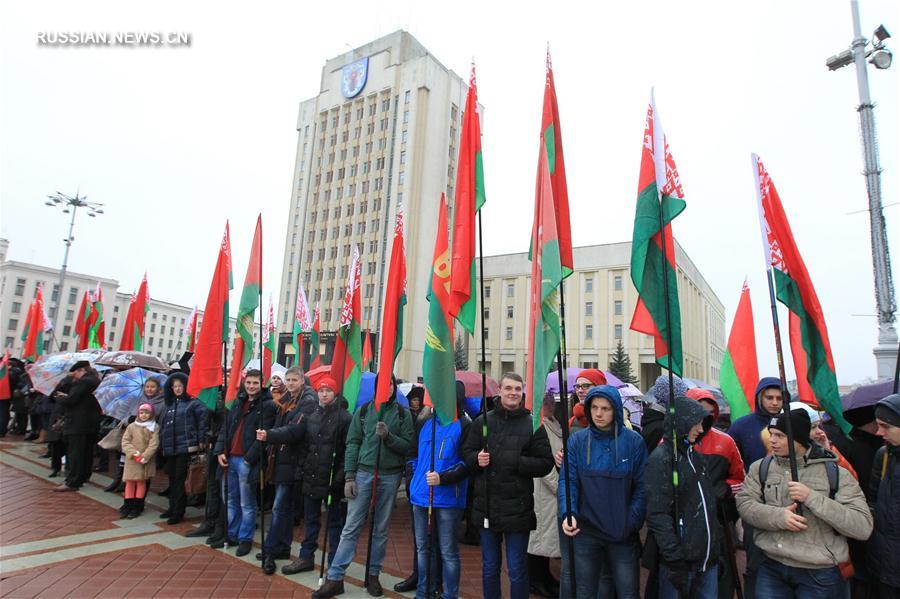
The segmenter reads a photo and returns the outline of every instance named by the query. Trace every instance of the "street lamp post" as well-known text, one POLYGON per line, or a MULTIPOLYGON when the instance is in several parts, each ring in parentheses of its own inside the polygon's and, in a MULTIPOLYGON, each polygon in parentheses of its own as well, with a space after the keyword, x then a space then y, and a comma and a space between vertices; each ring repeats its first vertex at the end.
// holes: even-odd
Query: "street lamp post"
POLYGON ((54 318, 58 324, 51 329, 49 345, 52 351, 57 326, 60 321, 60 316, 64 291, 64 285, 68 262, 69 252, 74 239, 73 233, 77 209, 81 207, 86 208, 90 217, 95 217, 99 214, 103 214, 103 204, 88 202, 86 196, 77 195, 73 197, 57 192, 56 196, 49 196, 44 205, 52 207, 61 207, 64 213, 72 213, 67 238, 64 239, 65 247, 64 258, 60 273, 54 318))
POLYGON ((871 42, 862 36, 858 0, 851 0, 854 38, 849 49, 829 58, 825 63, 829 70, 837 70, 852 63, 856 69, 859 99, 858 109, 865 169, 863 173, 866 180, 869 208, 873 264, 878 325, 878 341, 874 351, 878 379, 893 377, 898 341, 898 336, 894 325, 896 306, 885 223, 882 208, 880 168, 874 118, 874 105, 870 96, 867 72, 867 59, 879 70, 890 68, 892 60, 891 51, 885 47, 885 40, 891 37, 883 24, 876 29, 871 42))

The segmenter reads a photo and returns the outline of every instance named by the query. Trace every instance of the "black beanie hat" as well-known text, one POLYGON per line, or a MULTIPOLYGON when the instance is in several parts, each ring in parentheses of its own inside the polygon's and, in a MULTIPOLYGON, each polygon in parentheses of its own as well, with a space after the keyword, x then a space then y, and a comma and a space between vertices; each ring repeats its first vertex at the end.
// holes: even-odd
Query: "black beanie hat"
MULTIPOLYGON (((808 412, 803 409, 795 409, 790 411, 790 422, 794 441, 798 442, 808 449, 811 444, 810 438, 811 424, 808 412)), ((771 418, 768 428, 774 428, 786 434, 787 430, 784 413, 782 411, 779 415, 771 418)))
POLYGON ((900 427, 900 395, 896 394, 892 394, 884 398, 877 403, 875 409, 875 414, 876 418, 892 426, 900 427))

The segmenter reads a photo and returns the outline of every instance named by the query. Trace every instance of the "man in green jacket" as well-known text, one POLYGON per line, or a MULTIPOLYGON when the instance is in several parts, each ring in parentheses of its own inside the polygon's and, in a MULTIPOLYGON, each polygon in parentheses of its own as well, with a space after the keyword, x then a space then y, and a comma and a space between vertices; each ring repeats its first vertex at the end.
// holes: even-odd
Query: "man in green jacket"
POLYGON ((376 502, 373 521, 374 529, 369 570, 366 574, 366 588, 371 596, 383 596, 383 590, 378 579, 385 554, 388 526, 413 436, 413 420, 408 410, 396 402, 396 381, 392 375, 390 397, 377 413, 372 402, 361 406, 353 416, 347 436, 345 455, 345 496, 348 500, 348 511, 340 542, 324 583, 311 597, 315 599, 325 599, 344 593, 343 580, 347 568, 355 556, 357 543, 371 503, 374 483, 377 476, 376 502))
POLYGON ((796 409, 789 412, 800 481, 791 481, 786 416, 782 414, 772 418, 768 427, 770 443, 774 457, 758 460, 751 465, 742 490, 736 497, 738 511, 744 520, 754 527, 754 540, 765 556, 759 568, 756 583, 756 597, 787 598, 843 598, 848 591, 837 565, 849 559, 847 538, 866 540, 872 532, 873 518, 858 482, 848 471, 837 465, 835 455, 810 440, 810 419, 806 410, 796 409))

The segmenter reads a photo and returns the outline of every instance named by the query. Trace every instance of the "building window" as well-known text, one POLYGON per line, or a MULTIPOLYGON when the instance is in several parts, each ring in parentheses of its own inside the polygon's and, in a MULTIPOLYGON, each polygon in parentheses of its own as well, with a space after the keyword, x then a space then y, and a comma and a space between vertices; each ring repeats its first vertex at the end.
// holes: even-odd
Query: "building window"
POLYGON ((614 338, 619 340, 622 339, 623 327, 624 326, 620 324, 616 324, 615 326, 614 324, 614 338))
POLYGON ((113 317, 111 321, 111 326, 115 327, 117 324, 117 317, 113 317))
POLYGON ((405 150, 400 152, 400 164, 402 165, 406 164, 406 152, 405 150))
POLYGON ((78 290, 77 288, 73 287, 70 290, 68 300, 68 304, 73 305, 75 304, 77 300, 78 290))
POLYGON ((593 326, 591 325, 586 325, 585 328, 585 339, 593 339, 593 326))
POLYGON ((491 286, 489 285, 485 285, 484 288, 484 293, 485 299, 489 299, 491 296, 491 286))
POLYGON ((514 313, 514 309, 513 306, 507 306, 506 310, 506 314, 507 318, 513 318, 514 313))
POLYGON ((63 327, 63 336, 69 336, 71 333, 71 326, 67 325, 63 327))
POLYGON ((151 323, 150 330, 151 333, 155 333, 156 331, 156 325, 155 323, 151 323))
POLYGON ((16 279, 16 283, 14 295, 18 297, 24 296, 26 280, 21 278, 16 279))
POLYGON ((622 290, 622 276, 620 275, 615 275, 614 280, 614 290, 618 291, 622 290))
POLYGON ((483 331, 483 338, 486 342, 489 338, 489 330, 488 328, 484 328, 483 331))
POLYGON ((403 123, 408 123, 409 121, 409 112, 410 111, 406 110, 403 115, 403 123))
POLYGON ((592 302, 586 302, 585 305, 585 317, 589 317, 593 316, 593 306, 592 302))
POLYGON ((17 329, 18 324, 18 320, 16 319, 10 318, 8 324, 8 328, 9 330, 13 330, 17 329))
POLYGON ((69 309, 69 310, 66 311, 66 320, 70 320, 73 318, 74 314, 74 310, 69 309))
POLYGON ((411 93, 410 89, 405 91, 404 102, 405 104, 409 104, 410 102, 411 97, 411 93))
POLYGON ((614 303, 614 314, 617 315, 622 315, 623 305, 621 300, 615 300, 614 303))
POLYGON ((483 316, 484 320, 489 320, 490 314, 490 309, 489 307, 485 307, 483 310, 483 316))
POLYGON ((513 327, 506 327, 505 335, 505 339, 508 340, 512 340, 513 336, 513 327))
POLYGON ((331 308, 327 308, 326 310, 325 308, 325 317, 324 319, 326 323, 330 323, 332 318, 332 310, 331 308))
POLYGON ((20 313, 21 307, 21 302, 12 302, 11 311, 11 313, 16 314, 20 313))
POLYGON ((68 350, 68 342, 61 342, 60 345, 60 349, 61 351, 65 351, 68 350))
POLYGON ((51 301, 53 302, 57 302, 59 297, 59 285, 54 283, 51 295, 51 301))
POLYGON ((585 293, 591 293, 593 290, 593 278, 587 278, 585 281, 585 293))
POLYGON ((509 283, 511 284, 507 284, 507 297, 510 298, 514 298, 515 296, 515 284, 513 283, 509 283))

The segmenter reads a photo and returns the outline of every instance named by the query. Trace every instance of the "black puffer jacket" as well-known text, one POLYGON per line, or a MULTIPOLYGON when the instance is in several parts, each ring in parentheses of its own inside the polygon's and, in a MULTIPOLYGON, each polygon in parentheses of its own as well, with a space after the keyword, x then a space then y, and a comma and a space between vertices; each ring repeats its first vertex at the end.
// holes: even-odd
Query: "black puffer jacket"
POLYGON ((57 397, 57 403, 62 406, 65 419, 64 435, 84 435, 95 434, 99 432, 102 411, 93 393, 99 385, 99 377, 93 371, 89 371, 79 379, 72 382, 67 395, 57 397))
MULTIPOLYGON (((257 466, 260 461, 260 444, 256 439, 256 430, 261 428, 267 430, 271 428, 275 420, 276 409, 266 390, 262 390, 259 396, 251 401, 242 389, 232 407, 226 411, 225 419, 217 439, 214 454, 219 455, 225 453, 226 447, 230 449, 233 438, 243 419, 242 444, 244 452, 244 459, 250 466, 257 466), (259 421, 260 403, 262 400, 262 422, 259 421), (249 407, 244 417, 244 406, 249 400, 249 407)), ((258 470, 254 472, 254 481, 258 475, 258 470)))
POLYGON ((485 470, 478 465, 477 456, 482 449, 482 434, 483 416, 477 417, 470 427, 462 446, 462 457, 472 477, 472 484, 475 490, 473 509, 475 521, 481 523, 485 517, 485 478, 488 482, 490 497, 489 529, 500 532, 521 532, 534 530, 536 526, 533 479, 544 477, 555 466, 547 434, 543 426, 532 432, 531 413, 523 407, 512 410, 504 409, 498 400, 496 408, 487 414, 488 434, 488 452, 491 456, 490 465, 485 470))
MULTIPOLYGON (((869 559, 873 562, 871 572, 877 572, 881 582, 889 586, 900 589, 900 525, 900 446, 885 445, 876 453, 870 479, 871 490, 869 494, 871 507, 874 515, 874 527, 868 552, 869 559)), ((900 395, 894 394, 883 399, 877 404, 888 408, 900 415, 900 395)))
POLYGON ((266 456, 274 456, 274 466, 270 482, 278 484, 285 484, 292 483, 299 479, 297 468, 306 440, 306 416, 303 412, 302 405, 297 403, 285 411, 276 408, 273 426, 268 432, 266 447, 266 456))
POLYGON ((168 456, 191 453, 199 450, 200 443, 206 443, 206 408, 201 402, 189 396, 186 391, 188 376, 181 372, 177 372, 169 376, 164 386, 164 411, 161 421, 159 436, 160 441, 159 445, 163 455, 168 456), (176 397, 172 388, 174 381, 181 381, 184 387, 184 391, 181 396, 176 397))
POLYGON ((648 505, 647 524, 657 543, 662 561, 669 564, 685 563, 691 570, 699 570, 714 564, 718 556, 719 534, 715 495, 705 468, 704 456, 695 451, 685 438, 694 424, 701 422, 707 413, 699 403, 679 396, 676 400, 676 428, 678 451, 677 469, 679 483, 678 504, 681 526, 674 519, 675 510, 673 490, 672 464, 673 460, 669 417, 666 418, 666 442, 654 449, 650 456, 645 472, 644 483, 647 489, 648 505))
POLYGON ((350 413, 341 407, 337 399, 325 408, 316 403, 315 410, 307 417, 307 442, 305 455, 302 464, 303 494, 316 499, 326 498, 329 491, 329 478, 332 482, 331 488, 334 501, 343 498, 344 474, 346 440, 352 417, 350 413), (333 478, 331 471, 334 464, 333 478))

